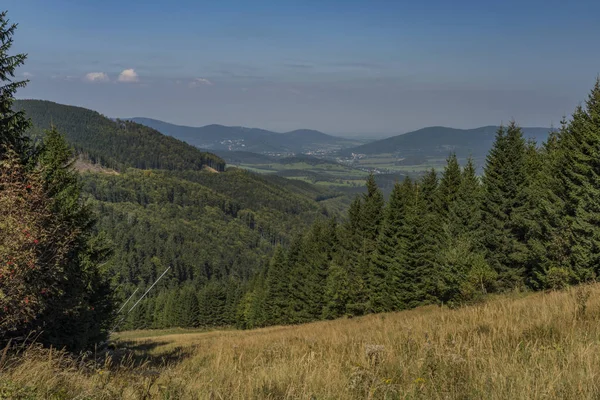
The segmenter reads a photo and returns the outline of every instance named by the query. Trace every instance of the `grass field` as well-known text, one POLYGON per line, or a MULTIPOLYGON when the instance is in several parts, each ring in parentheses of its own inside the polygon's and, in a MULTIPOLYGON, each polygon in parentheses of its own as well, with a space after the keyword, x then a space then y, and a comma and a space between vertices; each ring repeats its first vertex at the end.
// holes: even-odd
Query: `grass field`
POLYGON ((93 361, 94 355, 74 361, 63 353, 30 347, 15 355, 13 349, 0 358, 0 398, 104 399, 514 399, 596 399, 600 397, 600 284, 575 288, 560 292, 496 296, 483 303, 454 310, 435 306, 424 307, 410 311, 294 326, 267 328, 249 331, 147 331, 123 332, 112 339, 119 350, 106 360, 93 361))

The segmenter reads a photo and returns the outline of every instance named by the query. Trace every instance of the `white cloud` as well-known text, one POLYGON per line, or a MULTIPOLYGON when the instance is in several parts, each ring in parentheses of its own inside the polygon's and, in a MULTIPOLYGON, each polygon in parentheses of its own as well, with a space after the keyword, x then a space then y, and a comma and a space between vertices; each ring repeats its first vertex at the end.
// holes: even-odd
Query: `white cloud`
POLYGON ((86 74, 84 78, 85 81, 90 82, 107 82, 110 80, 107 74, 103 72, 91 72, 87 74, 86 74))
POLYGON ((23 77, 29 79, 27 78, 32 78, 34 75, 32 73, 28 72, 24 72, 22 75, 23 77))
POLYGON ((118 81, 127 83, 138 82, 139 80, 138 74, 136 73, 134 69, 124 69, 120 74, 118 78, 118 81))
POLYGON ((208 86, 212 86, 213 84, 210 80, 203 78, 196 78, 190 82, 189 86, 191 87, 208 86))

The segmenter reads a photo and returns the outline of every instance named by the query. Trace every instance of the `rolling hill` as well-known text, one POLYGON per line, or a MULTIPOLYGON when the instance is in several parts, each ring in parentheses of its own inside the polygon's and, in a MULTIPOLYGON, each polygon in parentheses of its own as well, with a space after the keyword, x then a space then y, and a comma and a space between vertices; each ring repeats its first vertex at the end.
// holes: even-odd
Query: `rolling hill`
POLYGON ((35 138, 42 136, 44 130, 54 126, 63 134, 78 153, 91 161, 115 169, 133 167, 143 169, 163 169, 198 170, 208 166, 222 172, 225 167, 225 161, 216 155, 202 151, 182 141, 164 135, 149 127, 129 121, 114 121, 95 111, 79 107, 64 105, 44 100, 16 100, 13 109, 25 111, 33 125, 29 134, 35 138))
MULTIPOLYGON (((437 126, 424 128, 419 130, 376 141, 359 146, 345 149, 341 153, 342 155, 361 154, 371 155, 397 153, 402 156, 417 154, 422 154, 427 156, 446 155, 452 150, 460 156, 471 156, 478 157, 485 156, 491 147, 498 127, 494 126, 488 126, 471 129, 459 129, 437 126)), ((526 138, 531 138, 540 143, 545 141, 551 128, 525 127, 523 131, 526 138)))
MULTIPOLYGON (((170 296, 176 298, 191 290, 227 304, 219 315, 223 324, 233 324, 241 297, 250 280, 263 271, 276 247, 288 243, 315 220, 325 218, 341 209, 336 193, 326 188, 276 176, 263 176, 236 168, 225 168, 225 161, 219 157, 150 128, 130 121, 111 120, 92 110, 44 101, 16 101, 15 109, 24 110, 33 123, 30 133, 35 139, 41 138, 44 130, 54 125, 77 151, 79 158, 76 164, 81 173, 81 186, 84 197, 97 214, 97 230, 110 238, 112 255, 106 264, 117 288, 116 295, 122 302, 137 289, 142 293, 168 265, 172 267, 147 300, 152 301, 170 296)), ((142 327, 139 317, 132 314, 123 326, 142 327)))
POLYGON ((261 129, 232 126, 226 126, 213 124, 200 127, 191 127, 172 124, 149 118, 136 117, 126 119, 134 122, 148 126, 165 134, 187 142, 197 147, 214 151, 244 151, 265 154, 305 153, 319 151, 331 151, 358 145, 358 141, 336 137, 314 130, 302 129, 284 133, 279 133, 261 129))

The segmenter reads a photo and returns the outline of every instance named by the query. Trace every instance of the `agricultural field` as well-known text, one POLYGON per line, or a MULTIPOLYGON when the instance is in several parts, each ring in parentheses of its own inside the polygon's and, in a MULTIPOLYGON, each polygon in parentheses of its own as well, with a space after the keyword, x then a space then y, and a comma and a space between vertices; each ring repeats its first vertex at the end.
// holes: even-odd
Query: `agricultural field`
POLYGON ((481 303, 456 309, 428 305, 409 311, 293 326, 279 326, 247 331, 226 330, 214 331, 177 330, 124 332, 113 336, 108 355, 99 352, 74 360, 62 352, 40 349, 33 345, 4 355, 0 363, 0 398, 110 399, 471 399, 597 399, 600 395, 600 382, 597 378, 600 353, 600 284, 570 288, 561 292, 515 293, 491 297, 481 303))

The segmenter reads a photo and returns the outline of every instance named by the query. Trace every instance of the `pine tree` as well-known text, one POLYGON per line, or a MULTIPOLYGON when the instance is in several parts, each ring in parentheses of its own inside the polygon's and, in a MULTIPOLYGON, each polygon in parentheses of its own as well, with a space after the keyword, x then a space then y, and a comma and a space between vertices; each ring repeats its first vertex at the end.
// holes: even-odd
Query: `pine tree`
POLYGON ((65 346, 71 349, 83 349, 105 339, 113 316, 114 302, 107 270, 100 267, 110 254, 105 234, 98 235, 93 232, 95 218, 88 206, 84 204, 81 198, 78 176, 72 165, 73 155, 63 136, 53 129, 46 133, 38 158, 38 167, 44 180, 45 191, 52 200, 53 214, 62 221, 62 231, 73 232, 69 247, 69 258, 55 271, 56 284, 61 294, 49 297, 48 306, 43 314, 38 317, 35 328, 41 331, 40 341, 59 346, 65 346), (69 326, 69 332, 64 332, 64 326, 69 326))
POLYGON ((327 279, 325 285, 325 299, 326 303, 323 309, 322 318, 327 319, 333 319, 341 317, 345 315, 347 311, 347 305, 350 300, 350 294, 349 289, 350 279, 348 273, 348 269, 337 264, 334 260, 329 267, 327 279))
POLYGON ((526 243, 518 224, 514 220, 513 214, 518 215, 520 209, 527 204, 525 189, 528 183, 526 170, 525 145, 521 130, 515 123, 511 121, 507 129, 499 128, 494 145, 489 153, 486 163, 483 180, 482 219, 481 229, 482 237, 482 242, 486 250, 486 257, 489 263, 498 273, 503 287, 508 288, 522 284, 524 269, 524 255, 526 243))
POLYGON ((474 238, 479 230, 481 220, 481 212, 482 190, 481 183, 476 174, 476 169, 472 158, 469 158, 466 165, 463 170, 460 185, 457 193, 455 202, 449 207, 449 235, 456 236, 466 234, 471 234, 474 238))
POLYGON ((31 152, 28 138, 24 135, 30 125, 23 111, 14 112, 12 107, 15 95, 17 90, 26 86, 27 80, 20 81, 15 79, 15 73, 17 68, 23 65, 27 57, 26 54, 9 55, 13 42, 13 36, 17 28, 17 24, 11 24, 7 17, 7 11, 0 12, 0 159, 2 159, 8 147, 15 151, 23 161, 27 159, 31 152))
POLYGON ((271 325, 280 324, 288 324, 290 321, 289 311, 290 303, 290 273, 284 251, 280 246, 278 246, 270 262, 266 280, 265 311, 267 318, 267 323, 271 325))
POLYGON ((407 252, 410 256, 407 263, 406 282, 413 289, 400 293, 399 302, 411 308, 423 304, 429 304, 437 302, 437 274, 439 270, 439 255, 441 244, 441 235, 440 212, 438 191, 438 182, 436 172, 432 168, 415 187, 414 204, 407 220, 408 234, 404 236, 407 252))
POLYGON ((555 171, 559 182, 553 194, 563 202, 563 208, 560 226, 560 233, 555 240, 559 242, 562 250, 557 252, 560 257, 554 266, 566 268, 579 282, 591 279, 599 273, 600 247, 600 186, 600 77, 586 100, 586 109, 580 106, 576 109, 569 124, 560 131, 557 144, 558 158, 555 171))
POLYGON ((317 220, 303 238, 300 249, 292 270, 292 287, 289 300, 291 307, 291 318, 293 323, 298 323, 312 321, 320 318, 327 303, 325 297, 325 284, 337 241, 336 234, 337 227, 334 220, 327 221, 317 220))
POLYGON ((193 286, 188 284, 181 288, 178 301, 179 313, 179 317, 177 322, 177 326, 180 327, 193 328, 199 326, 199 305, 196 290, 193 286))
POLYGON ((373 174, 370 174, 366 183, 367 192, 363 196, 361 203, 357 229, 352 239, 356 256, 355 260, 349 271, 350 285, 349 313, 353 315, 361 315, 368 311, 369 307, 369 266, 372 255, 375 250, 383 219, 384 198, 375 181, 373 174))
POLYGON ((439 190, 439 195, 441 212, 441 216, 445 219, 447 218, 451 208, 457 199, 462 179, 460 167, 455 153, 453 153, 447 158, 447 163, 440 181, 439 190))
POLYGON ((409 199, 412 191, 410 178, 406 178, 404 185, 396 182, 385 209, 385 218, 370 265, 369 286, 371 312, 382 312, 394 310, 398 306, 395 297, 397 286, 402 279, 402 272, 405 268, 406 258, 405 249, 400 246, 399 236, 404 227, 409 199))

